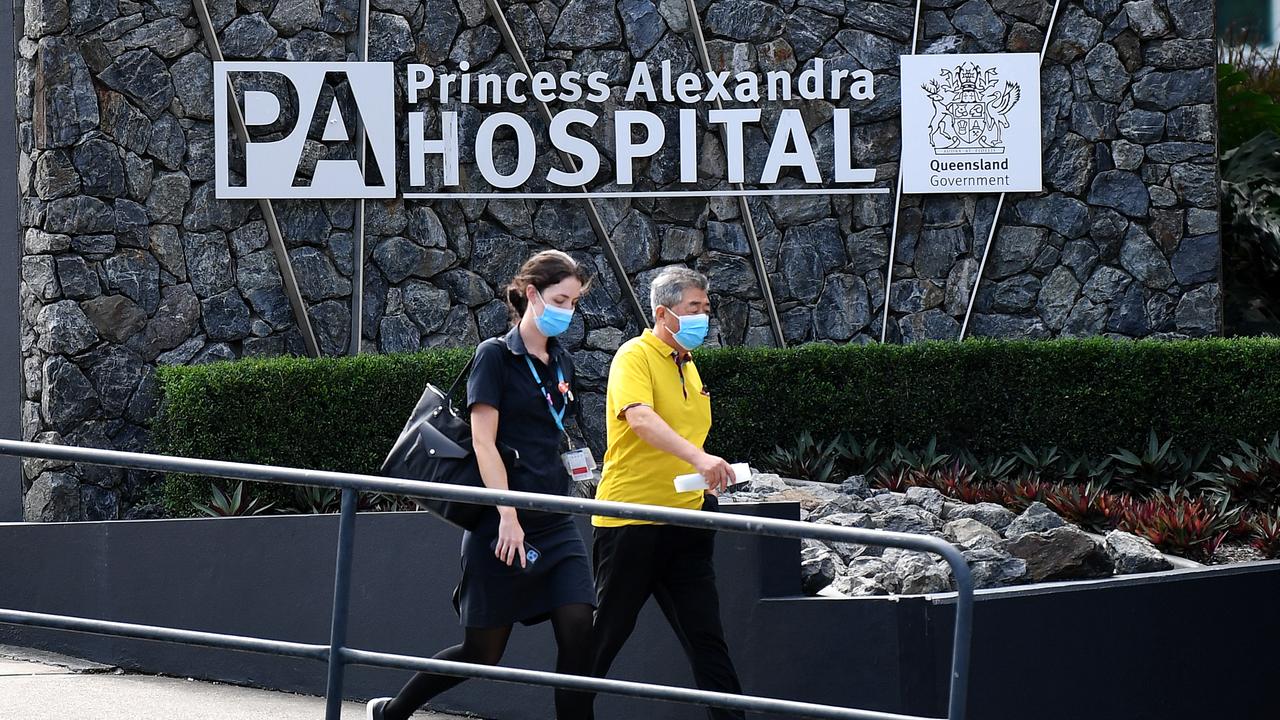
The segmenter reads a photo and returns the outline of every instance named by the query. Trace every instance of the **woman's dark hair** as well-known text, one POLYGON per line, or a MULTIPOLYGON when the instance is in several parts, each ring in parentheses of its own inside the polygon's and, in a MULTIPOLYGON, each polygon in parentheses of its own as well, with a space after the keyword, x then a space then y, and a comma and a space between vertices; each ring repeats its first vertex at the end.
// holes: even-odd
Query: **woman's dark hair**
POLYGON ((558 250, 545 250, 534 255, 525 262, 507 287, 506 295, 507 303, 511 311, 513 321, 518 321, 527 308, 526 288, 532 285, 539 292, 570 277, 574 277, 582 283, 584 293, 588 289, 590 279, 584 268, 566 253, 558 250))

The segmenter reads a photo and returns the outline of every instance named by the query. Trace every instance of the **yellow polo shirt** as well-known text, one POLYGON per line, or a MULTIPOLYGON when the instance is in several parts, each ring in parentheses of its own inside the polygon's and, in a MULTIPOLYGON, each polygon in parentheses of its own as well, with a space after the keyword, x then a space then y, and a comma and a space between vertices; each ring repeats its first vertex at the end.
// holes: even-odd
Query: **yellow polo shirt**
MULTIPOLYGON (((695 471, 692 466, 674 455, 657 450, 639 437, 622 416, 624 410, 636 404, 648 405, 677 433, 696 446, 702 448, 711 426, 711 402, 690 356, 677 364, 677 352, 647 328, 641 335, 624 343, 616 353, 610 368, 606 397, 607 443, 601 483, 597 490, 596 499, 611 501, 658 505, 682 509, 700 509, 704 491, 676 492, 673 478, 695 471)), ((631 524, 653 524, 646 521, 593 516, 593 526, 614 527, 631 524)))

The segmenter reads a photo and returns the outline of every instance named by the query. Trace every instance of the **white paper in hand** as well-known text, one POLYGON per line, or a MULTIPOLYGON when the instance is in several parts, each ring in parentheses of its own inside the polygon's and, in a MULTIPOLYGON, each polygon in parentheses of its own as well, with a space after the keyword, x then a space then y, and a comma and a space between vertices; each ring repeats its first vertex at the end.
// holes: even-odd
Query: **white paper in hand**
MULTIPOLYGON (((709 488, 702 475, 694 473, 677 476, 674 480, 675 488, 678 492, 687 492, 695 490, 705 490, 709 488)), ((730 466, 734 473, 735 477, 731 485, 735 485, 749 481, 752 473, 747 463, 735 463, 730 466)))

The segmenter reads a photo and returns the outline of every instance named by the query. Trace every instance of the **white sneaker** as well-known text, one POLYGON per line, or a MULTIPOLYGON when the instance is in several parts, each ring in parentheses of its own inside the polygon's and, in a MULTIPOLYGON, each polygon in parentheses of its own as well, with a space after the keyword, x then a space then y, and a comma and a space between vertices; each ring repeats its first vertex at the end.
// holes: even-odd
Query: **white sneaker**
POLYGON ((393 698, 387 697, 378 698, 372 699, 366 704, 367 720, 382 720, 383 716, 382 712, 384 707, 393 698))

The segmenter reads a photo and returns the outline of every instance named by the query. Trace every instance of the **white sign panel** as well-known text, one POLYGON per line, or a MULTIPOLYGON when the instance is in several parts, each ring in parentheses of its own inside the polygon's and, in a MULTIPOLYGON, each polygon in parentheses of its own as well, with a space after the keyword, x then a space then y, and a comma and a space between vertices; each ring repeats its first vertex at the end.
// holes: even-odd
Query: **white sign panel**
POLYGON ((473 72, 465 61, 454 69, 414 64, 399 69, 388 63, 220 62, 213 65, 217 198, 516 198, 769 195, 889 193, 889 188, 874 187, 876 168, 853 166, 852 108, 876 99, 871 71, 832 66, 819 58, 802 70, 678 72, 670 60, 635 62, 626 81, 610 87, 608 72, 473 72), (794 104, 819 100, 836 105, 820 128, 794 104), (229 133, 235 112, 242 114, 249 135, 241 164, 229 133), (355 160, 356 129, 361 125, 367 130, 369 147, 363 172, 355 160), (707 140, 722 146, 723 168, 713 167, 703 159, 707 140), (538 116, 540 103, 553 104, 549 123, 538 116))
POLYGON ((1006 53, 1002 54, 923 55, 901 56, 902 181, 904 193, 964 193, 1037 192, 1042 190, 1042 165, 1039 56, 1034 53, 1006 53))

